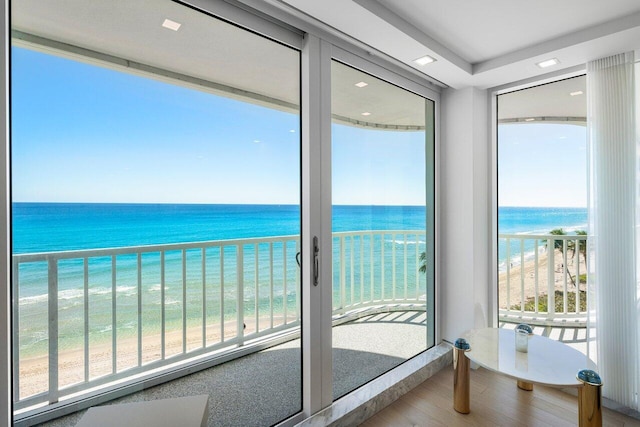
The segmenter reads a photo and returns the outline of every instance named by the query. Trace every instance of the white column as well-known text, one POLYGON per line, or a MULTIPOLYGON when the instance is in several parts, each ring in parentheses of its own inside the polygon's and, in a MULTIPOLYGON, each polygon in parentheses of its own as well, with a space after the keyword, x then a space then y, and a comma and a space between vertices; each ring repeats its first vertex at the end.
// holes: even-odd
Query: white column
POLYGON ((440 283, 441 307, 439 316, 443 339, 452 342, 467 329, 493 325, 493 316, 490 309, 490 292, 496 292, 491 285, 490 266, 491 259, 490 240, 490 149, 488 123, 488 107, 487 92, 473 88, 459 90, 447 89, 442 95, 442 120, 440 212, 441 226, 439 255, 441 273, 437 279, 440 283))
POLYGON ((597 352, 597 361, 599 373, 603 380, 603 395, 627 407, 637 409, 638 363, 640 357, 638 343, 638 291, 636 266, 637 182, 637 147, 635 131, 633 52, 592 61, 587 64, 587 78, 590 180, 589 193, 589 238, 593 262, 589 263, 590 273, 589 280, 590 304, 595 300, 595 311, 592 305, 590 310, 595 316, 597 352))

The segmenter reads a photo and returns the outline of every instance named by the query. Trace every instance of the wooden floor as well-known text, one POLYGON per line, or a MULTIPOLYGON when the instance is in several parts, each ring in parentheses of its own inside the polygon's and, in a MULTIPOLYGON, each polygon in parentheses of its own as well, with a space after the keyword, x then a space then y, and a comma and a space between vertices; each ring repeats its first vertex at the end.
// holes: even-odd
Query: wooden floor
MULTIPOLYGON (((369 427, 442 426, 550 426, 557 427, 578 425, 577 398, 560 390, 536 385, 533 391, 529 392, 518 389, 514 380, 481 368, 471 371, 471 413, 466 415, 455 412, 453 408, 453 368, 446 368, 368 420, 362 426, 369 427)), ((603 409, 603 426, 640 426, 640 421, 607 409, 603 409)))

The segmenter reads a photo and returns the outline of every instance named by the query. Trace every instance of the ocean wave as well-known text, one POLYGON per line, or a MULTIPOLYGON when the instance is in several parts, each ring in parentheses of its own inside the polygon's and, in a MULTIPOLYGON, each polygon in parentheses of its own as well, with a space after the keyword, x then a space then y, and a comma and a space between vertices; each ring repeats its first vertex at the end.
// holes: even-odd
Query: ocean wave
MULTIPOLYGON (((549 235, 551 230, 550 228, 540 228, 538 229, 532 229, 524 231, 501 233, 502 234, 527 235, 549 235)), ((570 236, 574 235, 575 231, 582 231, 588 229, 588 224, 580 224, 571 226, 557 227, 555 228, 561 228, 570 236)))
POLYGON ((414 240, 407 240, 405 243, 404 239, 396 239, 392 240, 387 240, 384 242, 389 243, 393 243, 399 245, 415 246, 416 244, 421 245, 425 245, 426 243, 427 242, 421 240, 417 242, 414 240))
POLYGON ((24 350, 34 346, 41 342, 49 340, 48 332, 46 331, 34 330, 29 333, 28 336, 24 337, 21 334, 20 348, 24 350))
POLYGON ((66 301, 84 297, 84 290, 82 289, 69 289, 71 290, 66 290, 58 291, 58 300, 61 300, 66 301))
POLYGON ((110 323, 109 325, 107 325, 103 328, 97 331, 98 334, 101 333, 111 332, 114 329, 110 323))
POLYGON ((48 299, 48 294, 40 294, 42 295, 37 295, 25 297, 22 297, 19 299, 20 305, 26 305, 42 303, 47 301, 48 299))
MULTIPOLYGON (((74 300, 84 298, 84 289, 68 289, 66 290, 62 290, 58 292, 58 301, 72 302, 74 300)), ((49 293, 23 297, 19 298, 20 305, 27 305, 38 304, 47 302, 49 298, 49 293)), ((133 296, 137 294, 137 286, 116 286, 116 294, 119 296, 133 296)), ((89 288, 89 295, 91 296, 110 295, 112 292, 112 288, 104 287, 98 287, 94 288, 89 288)))

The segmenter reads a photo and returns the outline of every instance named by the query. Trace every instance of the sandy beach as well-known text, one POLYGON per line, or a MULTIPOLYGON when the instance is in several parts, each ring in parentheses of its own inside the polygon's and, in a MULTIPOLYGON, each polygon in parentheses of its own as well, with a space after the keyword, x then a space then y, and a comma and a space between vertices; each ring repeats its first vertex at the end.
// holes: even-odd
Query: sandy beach
MULTIPOLYGON (((500 273, 498 281, 499 290, 498 299, 500 308, 505 309, 514 305, 519 305, 522 300, 536 296, 536 264, 534 259, 525 260, 524 266, 516 265, 510 268, 509 275, 506 271, 500 273), (522 284, 524 284, 524 298, 522 294, 522 284)), ((565 261, 566 263, 566 271, 567 291, 575 291, 575 286, 570 277, 576 276, 577 264, 575 258, 570 251, 566 260, 560 250, 556 249, 554 253, 553 272, 553 290, 563 291, 565 280, 565 261)), ((537 271, 537 292, 539 296, 548 292, 548 257, 546 251, 541 251, 538 256, 537 271)), ((579 274, 583 276, 587 271, 584 259, 580 255, 579 274)), ((586 290, 585 284, 581 283, 579 290, 586 290)))
MULTIPOLYGON (((40 356, 25 358, 20 362, 20 399, 44 392, 48 386, 48 355, 44 354, 40 356)), ((61 388, 84 381, 84 348, 80 348, 59 352, 59 383, 61 388)), ((111 373, 113 356, 111 341, 92 344, 89 347, 89 373, 91 380, 111 373)), ((138 360, 138 341, 137 336, 117 338, 117 370, 122 371, 137 366, 138 360)), ((142 336, 142 365, 161 359, 161 334, 142 336)), ((165 332, 165 358, 182 353, 183 348, 182 329, 165 332)), ((202 347, 202 325, 187 328, 187 351, 191 351, 202 347)), ((209 346, 220 342, 220 324, 210 324, 207 329, 207 342, 209 346)), ((236 336, 236 321, 225 322, 224 331, 225 339, 230 339, 236 336)), ((246 318, 245 336, 255 331, 255 318, 246 318)), ((260 328, 263 329, 269 325, 270 318, 260 318, 260 328)), ((274 327, 283 324, 283 317, 274 318, 274 327)), ((293 322, 296 316, 288 315, 289 322, 293 322)))

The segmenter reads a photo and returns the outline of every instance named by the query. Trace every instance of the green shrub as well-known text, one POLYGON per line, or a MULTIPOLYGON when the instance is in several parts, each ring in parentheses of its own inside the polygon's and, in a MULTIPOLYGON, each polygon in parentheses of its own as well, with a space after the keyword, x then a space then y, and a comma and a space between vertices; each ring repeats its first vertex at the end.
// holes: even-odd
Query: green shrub
MULTIPOLYGON (((555 290, 555 312, 564 312, 563 303, 563 291, 555 290)), ((576 304, 576 294, 572 291, 568 291, 567 300, 567 312, 575 312, 576 304)), ((538 301, 538 312, 548 312, 547 299, 547 294, 540 294, 538 301)), ((579 292, 580 298, 579 296, 580 311, 586 311, 587 307, 586 300, 586 292, 581 290, 579 292)), ((526 298, 524 309, 526 311, 535 311, 535 297, 526 298)), ((520 304, 515 304, 510 307, 510 310, 520 310, 520 304)), ((581 284, 586 282, 586 275, 580 275, 581 284), (582 282, 584 276, 585 282, 582 282)))

